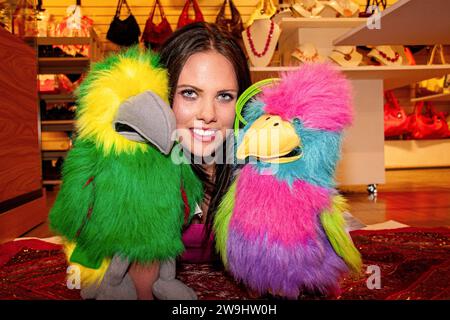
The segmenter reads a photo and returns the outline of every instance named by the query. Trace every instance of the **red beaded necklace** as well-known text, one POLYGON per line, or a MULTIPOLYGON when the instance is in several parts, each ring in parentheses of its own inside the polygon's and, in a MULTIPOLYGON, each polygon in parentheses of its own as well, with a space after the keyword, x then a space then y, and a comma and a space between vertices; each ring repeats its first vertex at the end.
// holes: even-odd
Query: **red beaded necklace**
POLYGON ((387 56, 387 54, 378 49, 376 49, 381 56, 385 59, 390 62, 396 62, 399 58, 400 56, 398 52, 395 52, 395 57, 393 58, 387 56))
POLYGON ((271 24, 269 33, 267 38, 265 44, 263 51, 261 53, 257 51, 256 51, 252 37, 250 31, 250 26, 246 29, 246 33, 248 40, 252 52, 255 56, 260 57, 264 56, 267 52, 269 48, 270 43, 273 35, 274 27, 274 23, 271 19, 271 24))

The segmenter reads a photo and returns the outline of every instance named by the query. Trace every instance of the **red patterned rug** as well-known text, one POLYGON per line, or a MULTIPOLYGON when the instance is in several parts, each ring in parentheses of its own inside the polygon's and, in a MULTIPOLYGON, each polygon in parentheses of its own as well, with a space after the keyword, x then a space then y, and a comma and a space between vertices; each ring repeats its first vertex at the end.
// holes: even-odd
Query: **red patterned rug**
MULTIPOLYGON (((371 231, 355 231, 351 233, 354 241, 363 256, 364 270, 372 270, 372 273, 362 274, 356 278, 346 278, 341 282, 342 293, 337 299, 362 300, 373 299, 382 300, 389 299, 450 300, 450 230, 443 228, 434 229, 402 228, 402 229, 371 231), (375 284, 370 277, 378 266, 380 273, 380 288, 369 289, 367 283, 375 284)), ((75 289, 68 289, 65 280, 67 265, 60 246, 33 239, 0 244, 0 300, 63 299, 80 299, 79 291, 75 289)), ((192 287, 197 293, 200 299, 251 299, 244 287, 235 283, 231 277, 219 266, 208 264, 181 264, 178 268, 178 278, 192 287)), ((302 296, 301 299, 320 299, 324 297, 302 296)))

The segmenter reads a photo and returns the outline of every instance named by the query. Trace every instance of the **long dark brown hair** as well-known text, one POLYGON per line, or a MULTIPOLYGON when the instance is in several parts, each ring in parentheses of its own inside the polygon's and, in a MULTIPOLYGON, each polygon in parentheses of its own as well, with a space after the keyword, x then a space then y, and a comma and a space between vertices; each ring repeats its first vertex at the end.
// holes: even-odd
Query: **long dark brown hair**
MULTIPOLYGON (((169 93, 169 101, 172 106, 175 91, 180 74, 188 58, 193 54, 206 51, 213 50, 221 54, 230 61, 233 66, 237 78, 238 86, 238 96, 251 85, 250 73, 245 54, 240 46, 226 30, 221 29, 216 25, 204 22, 190 24, 174 32, 163 45, 160 51, 160 63, 168 69, 170 90, 169 93)), ((211 198, 207 214, 206 223, 206 235, 205 239, 208 239, 211 232, 213 219, 221 199, 229 187, 232 179, 233 169, 233 165, 224 161, 226 163, 215 163, 215 178, 212 182, 208 177, 203 166, 192 162, 191 166, 204 184, 205 192, 211 198)), ((226 147, 224 142, 221 150, 226 154, 226 147)))

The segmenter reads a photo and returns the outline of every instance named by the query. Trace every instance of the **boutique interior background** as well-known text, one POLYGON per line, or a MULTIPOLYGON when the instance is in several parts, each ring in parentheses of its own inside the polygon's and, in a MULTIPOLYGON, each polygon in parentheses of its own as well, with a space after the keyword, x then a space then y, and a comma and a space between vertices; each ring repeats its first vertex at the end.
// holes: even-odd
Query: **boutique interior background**
MULTIPOLYGON (((413 112, 416 98, 415 82, 437 75, 433 68, 442 73, 446 67, 435 66, 431 67, 426 66, 433 43, 422 43, 430 45, 414 54, 417 66, 353 66, 344 71, 354 83, 357 119, 354 127, 348 133, 338 179, 342 190, 348 191, 353 213, 366 224, 383 222, 392 218, 405 224, 433 226, 450 225, 448 211, 450 207, 447 183, 450 169, 435 169, 423 171, 386 171, 384 169, 450 167, 450 139, 432 140, 383 140, 383 89, 391 89, 408 115, 413 112), (369 203, 364 193, 366 185, 372 183, 387 184, 380 186, 378 201, 369 203), (418 201, 411 202, 412 197, 418 201)), ((267 66, 257 67, 250 61, 253 79, 277 76, 279 71, 288 70, 295 59, 292 54, 297 47, 304 49, 312 42, 323 51, 324 56, 330 54, 334 41, 357 29, 364 20, 353 18, 325 18, 319 19, 283 18, 279 22, 280 33, 277 49, 267 66)), ((51 206, 58 189, 59 180, 43 181, 47 188, 47 209, 43 208, 46 194, 38 170, 34 170, 29 190, 20 190, 12 195, 14 185, 8 183, 0 188, 0 242, 18 236, 46 219, 46 212, 51 206), (25 205, 15 208, 16 217, 7 209, 15 205, 10 200, 35 191, 37 204, 34 211, 28 210, 33 203, 22 197, 25 205)), ((64 74, 87 69, 90 63, 108 52, 117 50, 118 46, 107 40, 106 35, 117 6, 117 0, 81 0, 82 13, 94 21, 95 32, 83 43, 95 46, 98 56, 79 58, 49 58, 59 59, 58 64, 49 66, 56 72, 64 74)), ((40 139, 41 146, 33 145, 34 169, 38 168, 41 160, 52 161, 63 158, 67 151, 42 152, 41 159, 38 158, 39 149, 48 141, 43 141, 41 133, 51 131, 55 134, 65 134, 73 129, 73 120, 58 122, 41 120, 34 128, 33 121, 38 121, 39 106, 28 103, 27 107, 37 112, 30 120, 31 132, 40 139)), ((142 32, 155 0, 127 0, 142 32)), ((174 31, 186 0, 160 0, 171 27, 174 31)), ((43 7, 59 21, 65 17, 67 6, 76 4, 76 0, 43 0, 43 7)), ((198 0, 204 19, 209 22, 215 21, 223 0, 198 0)), ((261 0, 234 0, 245 25, 261 0)), ((430 97, 438 111, 450 112, 450 94, 430 97)), ((51 103, 73 101, 73 95, 40 95, 41 101, 46 99, 51 103)), ((21 67, 4 57, 3 74, 15 77, 8 66, 8 61, 21 72, 21 67)), ((50 235, 44 223, 44 228, 38 228, 28 235, 44 237, 50 235)), ((28 51, 25 45, 6 45, 7 42, 0 42, 0 46, 28 51)), ((49 73, 42 64, 43 58, 36 61, 38 65, 37 73, 49 73)), ((359 11, 365 11, 366 0, 353 0, 359 7, 359 11)), ((21 177, 31 181, 31 177, 17 165, 21 177)), ((387 0, 388 9, 404 1, 387 0)), ((396 29, 379 31, 388 37, 395 33, 396 29)), ((429 25, 419 17, 415 23, 425 28, 429 25)), ((450 61, 450 48, 445 45, 445 60, 450 61)), ((252 35, 256 42, 256 25, 252 27, 252 35)), ((159 23, 160 19, 158 11, 153 22, 159 23)), ((121 18, 126 18, 127 10, 123 8, 121 18)), ((14 159, 4 152, 10 163, 14 163, 14 159)), ((226 17, 230 16, 229 6, 226 6, 226 17)), ((14 44, 19 41, 7 36, 14 44)), ((14 171, 9 169, 7 173, 11 177, 14 171)), ((339 60, 341 52, 334 55, 339 60)), ((42 38, 42 42, 53 40, 42 38)), ((363 58, 367 61, 367 52, 363 58)), ((280 1, 273 1, 277 6, 280 1)), ((33 57, 28 54, 30 62, 33 57)))
MULTIPOLYGON (((104 0, 100 1, 92 0, 82 0, 81 3, 83 9, 83 13, 93 19, 95 23, 95 27, 102 41, 103 47, 105 51, 116 50, 117 46, 106 40, 106 34, 117 6, 117 1, 113 0, 104 0)), ((131 8, 132 12, 140 26, 142 31, 154 2, 153 0, 127 0, 128 3, 131 8)), ((185 3, 185 0, 161 0, 160 2, 164 8, 164 11, 173 30, 175 30, 180 13, 185 3)), ((54 15, 57 21, 62 19, 65 15, 66 9, 68 5, 75 4, 76 0, 44 0, 43 5, 50 13, 54 15)), ((206 21, 213 23, 224 0, 198 0, 203 15, 206 21)), ((254 11, 259 0, 238 0, 234 2, 240 13, 244 23, 245 23, 254 11)), ((359 4, 361 12, 365 8, 366 0, 354 0, 355 3, 359 4)), ((158 12, 155 16, 155 23, 160 22, 158 12)), ((398 0, 388 0, 387 5, 389 6, 398 0)), ((228 5, 226 11, 227 16, 230 15, 228 5)), ((277 5, 280 1, 275 0, 272 2, 277 5)), ((127 15, 127 10, 123 9, 123 14, 127 15)))

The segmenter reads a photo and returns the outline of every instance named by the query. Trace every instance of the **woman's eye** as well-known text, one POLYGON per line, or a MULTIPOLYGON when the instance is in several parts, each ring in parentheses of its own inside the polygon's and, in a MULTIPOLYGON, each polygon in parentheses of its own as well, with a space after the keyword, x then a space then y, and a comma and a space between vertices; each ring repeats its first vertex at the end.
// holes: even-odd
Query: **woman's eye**
POLYGON ((221 93, 220 95, 219 93, 218 100, 224 102, 229 102, 234 100, 234 96, 232 94, 226 93, 221 93))
POLYGON ((192 100, 196 98, 197 96, 196 92, 194 90, 186 89, 181 91, 181 95, 186 98, 192 100))

